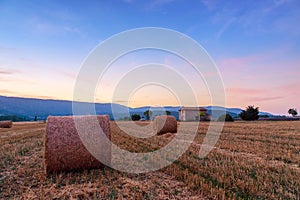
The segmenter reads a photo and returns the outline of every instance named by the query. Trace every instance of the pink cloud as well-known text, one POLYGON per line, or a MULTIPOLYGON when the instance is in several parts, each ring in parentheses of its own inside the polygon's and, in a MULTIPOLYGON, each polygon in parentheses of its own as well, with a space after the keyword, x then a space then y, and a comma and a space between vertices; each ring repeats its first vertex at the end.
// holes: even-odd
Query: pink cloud
POLYGON ((271 96, 267 97, 263 96, 265 97, 250 97, 248 98, 250 102, 257 102, 270 101, 277 100, 285 98, 284 96, 271 96))
POLYGON ((0 95, 7 96, 7 95, 10 96, 20 96, 20 93, 13 91, 5 89, 0 89, 0 95))
POLYGON ((0 75, 11 75, 17 73, 21 72, 18 70, 6 69, 0 68, 0 75))
POLYGON ((31 98, 46 99, 55 99, 53 100, 57 99, 58 101, 58 98, 52 96, 38 95, 33 95, 21 93, 9 90, 4 89, 0 89, 0 95, 5 96, 21 97, 22 98, 31 98))
POLYGON ((280 95, 277 94, 279 93, 274 93, 275 88, 262 89, 264 88, 255 88, 257 89, 251 88, 246 88, 238 87, 240 88, 235 87, 237 88, 226 88, 227 99, 228 103, 232 106, 242 107, 248 105, 253 105, 266 107, 265 106, 271 103, 269 102, 272 101, 272 104, 275 103, 277 104, 279 100, 283 100, 286 98, 285 94, 280 93, 280 95))
POLYGON ((291 97, 299 99, 300 97, 299 83, 293 82, 294 83, 290 83, 283 85, 275 87, 275 89, 281 93, 285 94, 286 96, 291 98, 291 97))
POLYGON ((25 94, 21 95, 20 97, 31 98, 46 99, 57 100, 63 100, 61 99, 56 97, 43 95, 23 95, 25 94))
POLYGON ((65 77, 71 78, 72 79, 76 79, 77 78, 77 74, 67 71, 59 70, 54 70, 56 71, 65 77))
POLYGON ((226 91, 228 95, 229 96, 237 98, 246 100, 250 102, 266 101, 275 100, 281 99, 285 97, 284 95, 276 95, 272 94, 277 90, 273 88, 264 89, 260 88, 259 89, 249 88, 226 88, 226 91))
POLYGON ((261 89, 245 88, 237 87, 234 87, 230 88, 226 88, 226 92, 230 94, 237 95, 254 95, 263 94, 267 92, 265 89, 261 89))
POLYGON ((250 57, 245 57, 231 58, 223 60, 218 66, 222 67, 223 68, 227 68, 231 67, 229 68, 236 67, 245 67, 243 66, 248 65, 249 62, 252 62, 258 60, 259 58, 255 56, 248 56, 250 57))
MULTIPOLYGON (((277 65, 278 63, 278 58, 280 58, 286 54, 291 48, 291 46, 289 45, 285 45, 280 48, 271 51, 259 53, 260 54, 255 54, 247 56, 236 57, 228 58, 222 60, 216 61, 218 67, 227 71, 228 70, 233 69, 231 70, 242 69, 249 69, 257 67, 261 67, 262 65, 266 67, 271 67, 275 64, 277 65), (277 58, 275 63, 274 58, 277 58)), ((294 64, 294 61, 290 63, 290 64, 294 64)), ((284 63, 280 63, 281 65, 284 63)))
POLYGON ((235 107, 244 107, 248 105, 254 105, 260 107, 260 110, 264 111, 268 111, 277 114, 286 114, 288 107, 294 107, 299 108, 300 104, 299 105, 300 92, 297 81, 292 82, 288 82, 282 85, 264 85, 264 88, 252 88, 241 85, 241 87, 230 87, 226 88, 227 100, 228 106, 235 107))

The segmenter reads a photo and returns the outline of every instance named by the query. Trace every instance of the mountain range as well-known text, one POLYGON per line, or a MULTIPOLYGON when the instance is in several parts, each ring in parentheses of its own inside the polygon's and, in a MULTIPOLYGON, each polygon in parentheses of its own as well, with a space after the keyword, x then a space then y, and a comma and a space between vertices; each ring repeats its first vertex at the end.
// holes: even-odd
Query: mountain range
MULTIPOLYGON (((72 101, 60 100, 49 100, 32 98, 10 97, 4 96, 0 96, 0 116, 9 115, 13 115, 21 117, 27 120, 33 120, 36 116, 38 120, 44 120, 50 115, 54 116, 58 116, 73 115, 72 107, 73 103, 72 101)), ((117 119, 117 120, 127 118, 134 114, 138 114, 142 117, 145 117, 143 113, 147 110, 151 109, 152 112, 156 115, 162 114, 163 110, 168 111, 174 116, 178 119, 179 115, 178 109, 179 110, 181 106, 175 106, 153 107, 147 106, 135 108, 126 107, 126 106, 114 103, 91 103, 75 102, 77 106, 84 108, 87 106, 94 106, 96 114, 108 114, 112 120, 117 119)), ((234 117, 238 117, 242 110, 243 109, 237 108, 227 108, 216 106, 209 106, 205 107, 208 113, 210 114, 215 110, 213 118, 218 118, 218 111, 225 111, 234 117)), ((275 116, 270 113, 266 112, 260 112, 260 115, 267 115, 270 117, 275 116)), ((83 112, 84 115, 88 113, 83 112)))

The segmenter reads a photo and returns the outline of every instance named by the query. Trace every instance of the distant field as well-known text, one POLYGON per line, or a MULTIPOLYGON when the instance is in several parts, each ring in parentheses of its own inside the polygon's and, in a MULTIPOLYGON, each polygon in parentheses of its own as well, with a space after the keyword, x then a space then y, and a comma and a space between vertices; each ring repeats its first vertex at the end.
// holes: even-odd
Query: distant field
MULTIPOLYGON (((198 159, 198 153, 209 123, 205 122, 200 123, 196 137, 189 150, 171 165, 155 172, 140 174, 130 174, 121 172, 108 168, 78 172, 64 173, 45 176, 43 162, 43 140, 45 133, 45 123, 15 123, 12 129, 0 129, 0 199, 37 199, 45 197, 51 199, 68 199, 72 198, 79 199, 225 199, 229 198, 238 199, 300 199, 300 121, 281 121, 277 122, 265 121, 257 122, 242 122, 226 123, 220 138, 214 150, 204 159, 198 159)), ((132 138, 117 127, 115 123, 111 121, 112 141, 120 147, 133 152, 147 152, 158 149, 172 140, 173 135, 169 134, 143 139, 132 138)), ((191 122, 179 124, 187 133, 198 124, 191 122)), ((121 122, 122 126, 133 132, 139 131, 131 128, 128 122, 121 122)), ((147 122, 138 122, 139 125, 149 128, 147 122)))

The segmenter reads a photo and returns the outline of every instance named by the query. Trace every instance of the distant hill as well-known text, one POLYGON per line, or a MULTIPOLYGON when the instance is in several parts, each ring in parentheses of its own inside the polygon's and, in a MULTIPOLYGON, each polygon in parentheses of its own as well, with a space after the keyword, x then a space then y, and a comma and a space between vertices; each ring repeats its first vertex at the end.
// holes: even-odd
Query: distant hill
MULTIPOLYGON (((0 96, 0 115, 14 115, 24 117, 29 120, 33 120, 36 115, 39 120, 45 120, 49 115, 56 116, 73 115, 72 108, 72 101, 58 100, 44 100, 42 99, 28 98, 10 97, 0 96)), ((118 104, 104 103, 96 103, 95 106, 95 110, 97 114, 107 114, 111 116, 111 119, 113 119, 112 110, 117 111, 116 115, 118 115, 118 112, 125 114, 128 112, 129 108, 118 104)), ((93 105, 90 103, 79 103, 83 108, 88 105, 93 105)))
MULTIPOLYGON (((58 100, 48 100, 31 98, 9 97, 4 96, 0 96, 0 116, 10 115, 14 115, 27 120, 33 120, 37 116, 38 120, 45 120, 49 115, 56 116, 72 115, 72 101, 58 100)), ((143 113, 150 108, 150 106, 141 107, 137 108, 130 108, 119 104, 111 103, 96 103, 95 108, 96 114, 106 114, 110 115, 110 119, 122 119, 128 117, 133 114, 138 114, 144 117, 143 113)), ((208 113, 211 114, 214 110, 214 114, 213 118, 217 118, 221 112, 225 110, 234 117, 238 117, 242 109, 238 108, 227 108, 216 106, 207 106, 208 113)), ((178 119, 179 115, 178 111, 180 108, 180 106, 166 106, 162 108, 151 107, 152 112, 158 115, 163 113, 161 110, 170 111, 172 115, 178 119)), ((76 103, 84 108, 86 106, 94 105, 90 103, 76 103)), ((271 117, 274 115, 264 112, 260 112, 261 115, 267 115, 271 117)))

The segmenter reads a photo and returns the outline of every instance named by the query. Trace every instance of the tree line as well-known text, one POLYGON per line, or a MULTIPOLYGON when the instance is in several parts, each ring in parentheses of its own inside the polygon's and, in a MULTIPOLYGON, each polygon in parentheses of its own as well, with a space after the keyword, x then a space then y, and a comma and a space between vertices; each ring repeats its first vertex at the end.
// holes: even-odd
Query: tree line
MULTIPOLYGON (((267 118, 270 116, 266 115, 259 115, 259 107, 255 107, 252 105, 250 106, 249 106, 239 114, 239 116, 242 120, 249 121, 254 121, 259 119, 260 117, 267 118)), ((234 118, 229 114, 227 113, 219 117, 218 121, 234 121, 234 118)), ((297 109, 295 108, 291 108, 288 110, 288 114, 292 115, 294 117, 298 115, 297 109)))
MULTIPOLYGON (((147 111, 143 112, 143 114, 146 118, 146 120, 150 120, 153 114, 154 113, 150 110, 145 110, 147 111)), ((137 121, 141 119, 142 117, 138 114, 132 114, 131 116, 131 120, 133 121, 137 121)), ((167 115, 171 115, 171 112, 167 110, 168 111, 164 111, 164 114, 167 115)))

